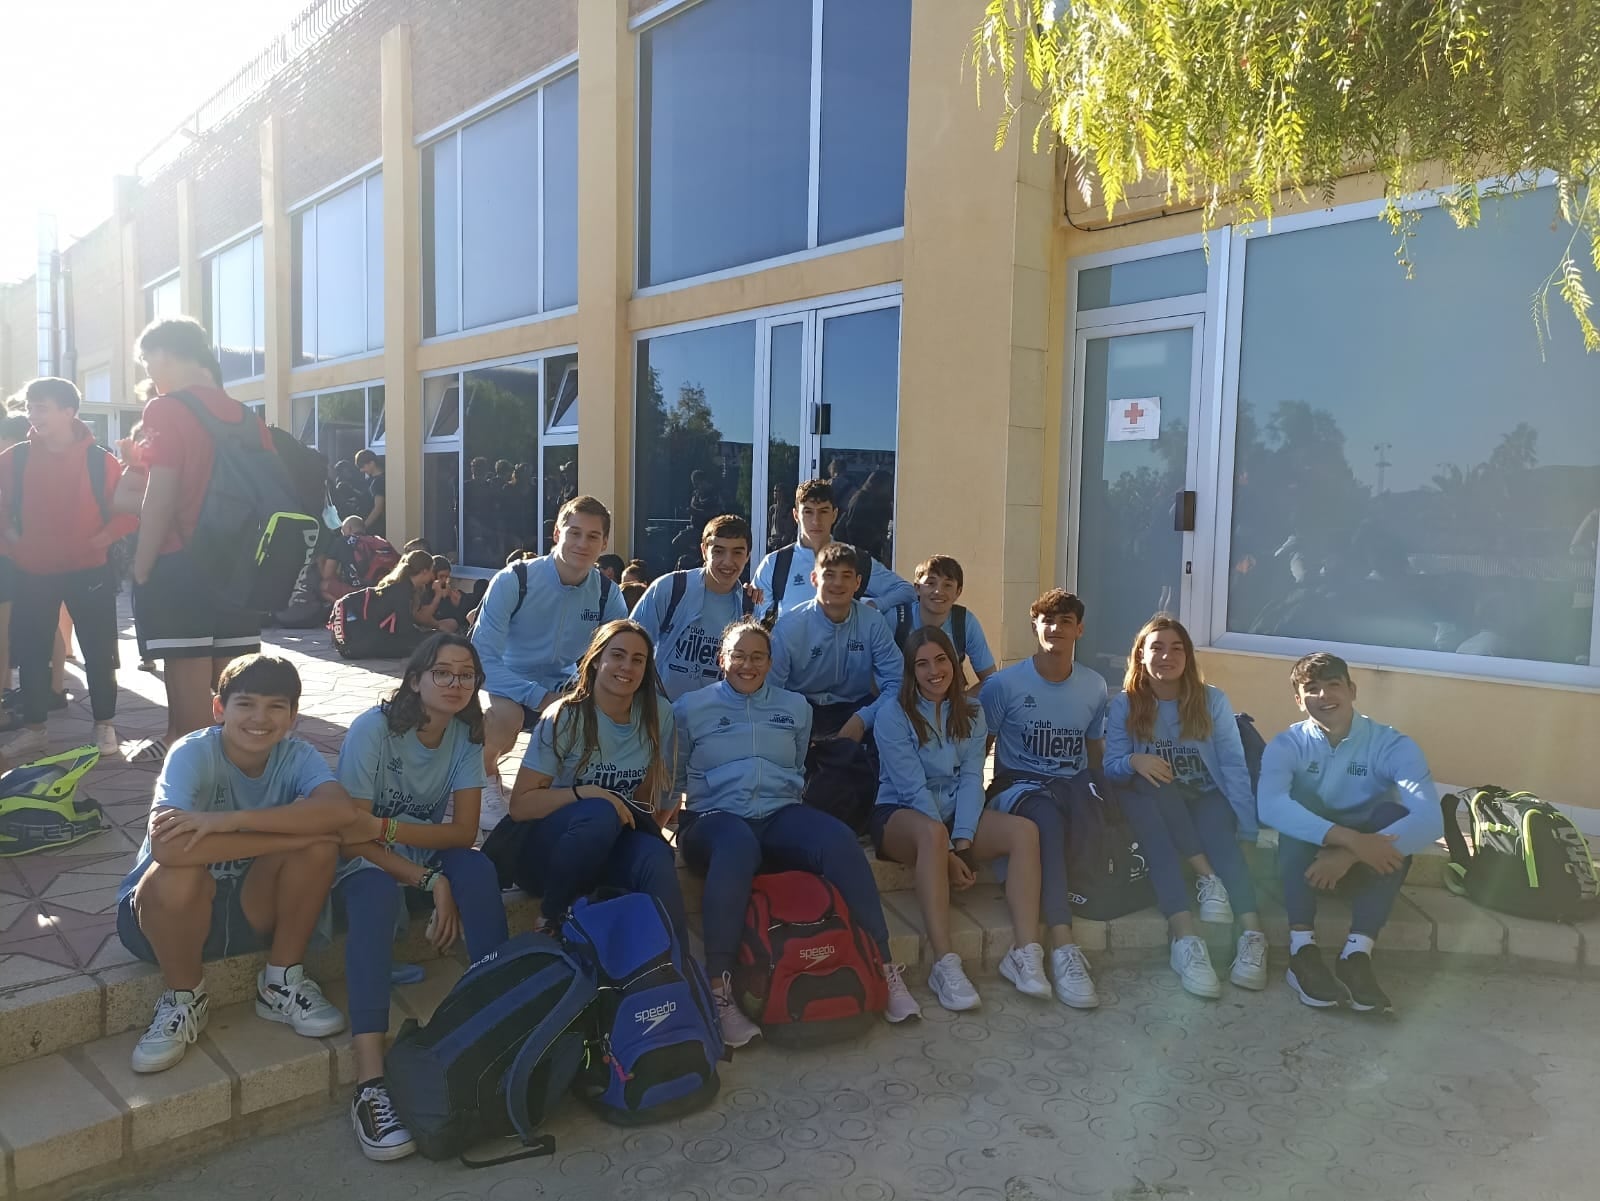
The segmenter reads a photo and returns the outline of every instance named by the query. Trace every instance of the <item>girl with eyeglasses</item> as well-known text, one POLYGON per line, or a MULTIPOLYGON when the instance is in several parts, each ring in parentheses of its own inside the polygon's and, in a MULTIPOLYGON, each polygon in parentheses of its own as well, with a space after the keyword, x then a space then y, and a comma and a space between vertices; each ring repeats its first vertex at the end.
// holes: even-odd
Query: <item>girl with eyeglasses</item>
POLYGON ((388 1027, 393 941, 409 910, 433 908, 428 938, 441 953, 463 937, 471 960, 479 959, 508 939, 508 927, 495 870, 488 858, 474 848, 484 775, 482 763, 483 716, 477 692, 484 673, 475 647, 462 635, 440 632, 427 637, 409 657, 399 686, 386 700, 353 720, 340 752, 336 776, 357 803, 384 820, 381 841, 346 847, 333 894, 335 906, 347 918, 346 969, 357 1084, 351 1117, 362 1152, 378 1161, 402 1158, 416 1149, 411 1136, 393 1109, 383 1081, 384 1041, 388 1027))

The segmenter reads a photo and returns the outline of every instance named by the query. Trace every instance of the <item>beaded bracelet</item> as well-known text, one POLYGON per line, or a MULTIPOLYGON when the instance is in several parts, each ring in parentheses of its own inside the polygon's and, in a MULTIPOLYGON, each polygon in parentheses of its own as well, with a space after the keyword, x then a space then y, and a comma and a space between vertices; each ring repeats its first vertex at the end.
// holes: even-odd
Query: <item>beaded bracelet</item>
POLYGON ((388 817, 385 822, 383 841, 386 845, 392 846, 396 842, 400 824, 397 817, 388 817))

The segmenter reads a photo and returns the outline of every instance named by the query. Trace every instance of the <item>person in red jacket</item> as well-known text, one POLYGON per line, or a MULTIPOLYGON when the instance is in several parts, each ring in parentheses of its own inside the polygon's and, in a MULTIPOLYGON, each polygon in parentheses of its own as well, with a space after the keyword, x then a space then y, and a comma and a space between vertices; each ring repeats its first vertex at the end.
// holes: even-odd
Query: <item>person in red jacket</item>
POLYGON ((27 440, 0 453, 0 534, 18 570, 12 618, 12 644, 20 675, 24 729, 0 749, 10 764, 25 762, 48 752, 46 722, 50 697, 51 653, 62 604, 75 624, 89 687, 97 747, 105 757, 120 751, 113 723, 116 709, 117 584, 108 562, 108 547, 137 527, 134 517, 113 514, 111 503, 123 467, 77 416, 81 398, 76 386, 66 379, 46 377, 30 381, 23 389, 30 429, 27 440))

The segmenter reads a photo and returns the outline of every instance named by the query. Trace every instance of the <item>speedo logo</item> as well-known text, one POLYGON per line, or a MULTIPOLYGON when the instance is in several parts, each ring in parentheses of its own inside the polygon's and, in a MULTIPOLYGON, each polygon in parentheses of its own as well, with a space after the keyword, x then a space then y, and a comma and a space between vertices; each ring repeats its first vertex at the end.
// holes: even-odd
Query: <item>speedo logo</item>
POLYGON ((637 1011, 635 1015, 635 1022, 644 1024, 643 1034, 648 1034, 674 1013, 678 1007, 675 1001, 669 1001, 660 1005, 637 1011))
POLYGON ((831 944, 825 946, 809 948, 802 948, 799 952, 800 958, 810 964, 817 964, 833 956, 837 949, 835 945, 831 944))

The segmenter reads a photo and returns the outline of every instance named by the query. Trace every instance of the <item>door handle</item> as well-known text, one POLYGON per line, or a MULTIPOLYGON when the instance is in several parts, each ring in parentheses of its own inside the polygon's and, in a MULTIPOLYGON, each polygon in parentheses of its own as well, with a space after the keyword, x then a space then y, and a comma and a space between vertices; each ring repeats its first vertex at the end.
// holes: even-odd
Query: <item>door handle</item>
POLYGON ((812 426, 811 432, 815 435, 831 435, 831 404, 814 402, 811 406, 812 426))
POLYGON ((1180 490, 1175 494, 1174 509, 1174 531, 1179 532, 1191 532, 1195 531, 1197 499, 1197 493, 1192 490, 1180 490))

